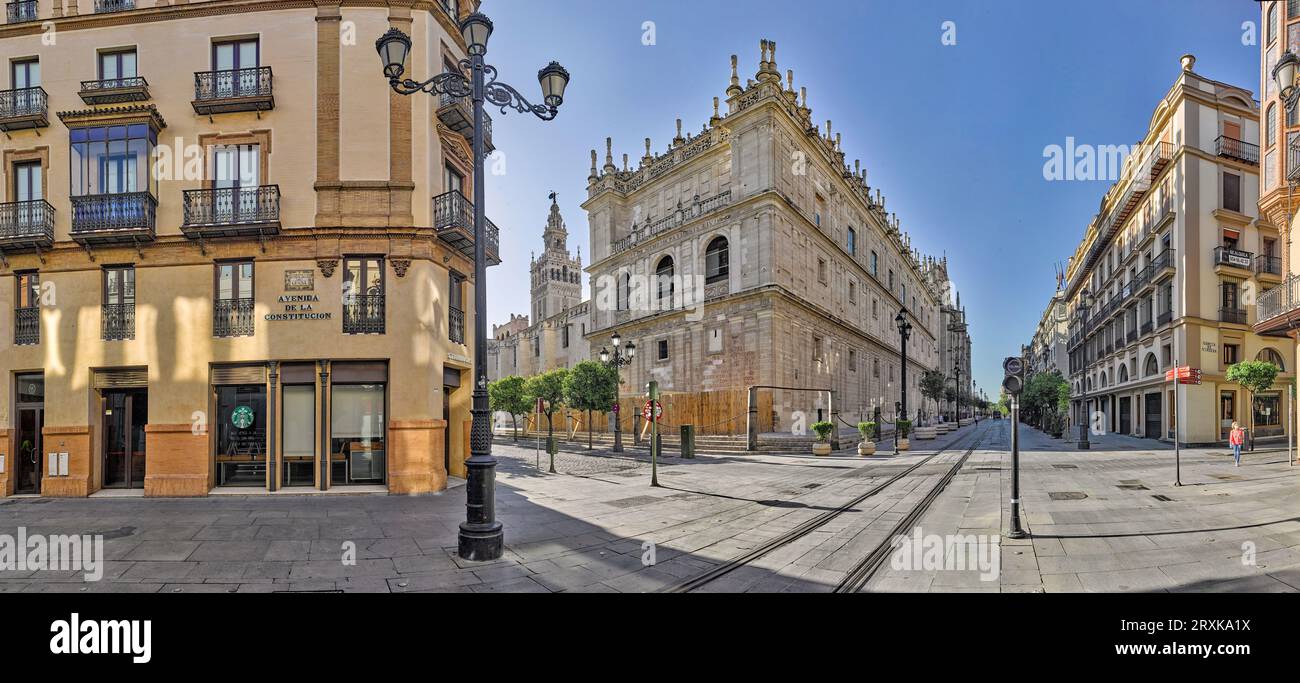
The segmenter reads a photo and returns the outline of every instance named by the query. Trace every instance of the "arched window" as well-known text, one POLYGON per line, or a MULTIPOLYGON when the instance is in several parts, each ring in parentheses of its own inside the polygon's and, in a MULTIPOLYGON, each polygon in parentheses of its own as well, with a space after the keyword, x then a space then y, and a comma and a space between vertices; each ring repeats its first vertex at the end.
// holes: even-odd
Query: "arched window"
POLYGON ((1285 365, 1281 354, 1271 347, 1264 347, 1257 355, 1256 360, 1268 362, 1276 366, 1280 372, 1285 372, 1285 365))
POLYGON ((1144 376, 1151 376, 1159 373, 1159 367, 1157 359, 1154 353, 1149 353, 1144 364, 1144 376))
POLYGON ((661 310, 667 310, 672 308, 674 288, 673 282, 674 270, 674 264, 671 256, 665 256, 659 262, 656 268, 656 285, 658 302, 661 310))
POLYGON ((1107 385, 1107 376, 1105 372, 1102 372, 1099 377, 1099 386, 1104 389, 1107 385))
POLYGON ((729 246, 726 237, 719 236, 710 241, 706 249, 706 285, 721 281, 726 281, 729 273, 729 246))
POLYGON ((1128 371, 1126 365, 1122 365, 1119 367, 1118 378, 1119 383, 1125 383, 1128 379, 1128 371))

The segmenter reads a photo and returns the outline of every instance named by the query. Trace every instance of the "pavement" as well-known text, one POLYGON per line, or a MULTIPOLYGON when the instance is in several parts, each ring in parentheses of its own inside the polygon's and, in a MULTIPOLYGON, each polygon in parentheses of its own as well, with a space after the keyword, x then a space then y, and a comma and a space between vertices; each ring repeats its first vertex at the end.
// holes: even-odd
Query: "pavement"
POLYGON ((900 455, 816 457, 802 452, 664 457, 657 467, 660 487, 650 487, 651 466, 645 453, 569 450, 556 454, 556 474, 547 473, 548 455, 498 436, 497 516, 505 526, 506 553, 493 563, 467 563, 455 555, 458 523, 464 518, 464 487, 425 496, 351 495, 261 495, 176 499, 112 498, 0 498, 0 534, 103 534, 106 561, 103 580, 86 583, 80 571, 0 571, 0 592, 260 592, 287 591, 402 592, 644 592, 665 590, 720 567, 731 569, 700 591, 830 592, 907 518, 959 461, 958 472, 915 523, 924 535, 990 535, 1001 569, 991 581, 980 569, 897 568, 887 560, 866 586, 870 591, 997 592, 1218 590, 1289 591, 1300 589, 1300 468, 1288 467, 1285 451, 1248 454, 1242 468, 1234 468, 1224 449, 1183 450, 1182 487, 1173 488, 1173 453, 1152 442, 1102 444, 1084 453, 1022 426, 1022 488, 1025 525, 1033 537, 1019 541, 1000 536, 1007 527, 1010 492, 1009 422, 985 420, 934 441, 912 441, 916 450, 900 455), (771 550, 737 567, 729 561, 771 546, 771 550), (898 476, 875 495, 844 505, 898 476))

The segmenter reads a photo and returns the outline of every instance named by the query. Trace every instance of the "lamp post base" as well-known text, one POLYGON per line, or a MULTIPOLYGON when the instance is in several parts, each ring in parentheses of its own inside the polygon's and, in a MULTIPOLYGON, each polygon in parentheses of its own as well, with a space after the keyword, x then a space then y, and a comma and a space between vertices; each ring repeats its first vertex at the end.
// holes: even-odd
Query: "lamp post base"
POLYGON ((1087 433, 1087 427, 1083 425, 1080 425, 1079 430, 1079 437, 1077 447, 1081 450, 1086 450, 1090 449, 1090 445, 1087 433))
POLYGON ((504 539, 503 526, 499 521, 495 521, 480 528, 467 522, 461 522, 458 537, 458 557, 470 561, 490 561, 498 559, 503 556, 504 539))

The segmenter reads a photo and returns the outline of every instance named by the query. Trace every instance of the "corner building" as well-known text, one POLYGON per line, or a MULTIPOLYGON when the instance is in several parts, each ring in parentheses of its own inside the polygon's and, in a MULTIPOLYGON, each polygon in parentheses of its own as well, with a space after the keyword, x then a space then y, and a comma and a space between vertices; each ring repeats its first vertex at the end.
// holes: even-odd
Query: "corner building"
MULTIPOLYGON (((410 62, 413 78, 455 68, 466 53, 456 23, 476 2, 342 2, 106 0, 11 2, 0 35, 6 70, 0 79, 0 281, 0 455, 0 495, 88 496, 109 488, 137 490, 146 496, 202 496, 226 486, 266 490, 358 486, 404 494, 442 490, 468 458, 472 311, 472 173, 468 101, 391 93, 371 44, 391 26, 415 36, 410 62)), ((495 225, 486 248, 494 265, 498 251, 495 225)))

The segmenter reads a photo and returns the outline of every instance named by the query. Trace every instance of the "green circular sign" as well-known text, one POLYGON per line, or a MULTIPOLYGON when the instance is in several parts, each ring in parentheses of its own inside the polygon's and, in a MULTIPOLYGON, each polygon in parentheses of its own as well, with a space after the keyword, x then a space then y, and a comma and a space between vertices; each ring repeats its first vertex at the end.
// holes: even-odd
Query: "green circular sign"
POLYGON ((239 429, 245 429, 252 425, 254 421, 254 414, 251 408, 247 406, 239 406, 232 412, 231 419, 232 423, 239 429))

